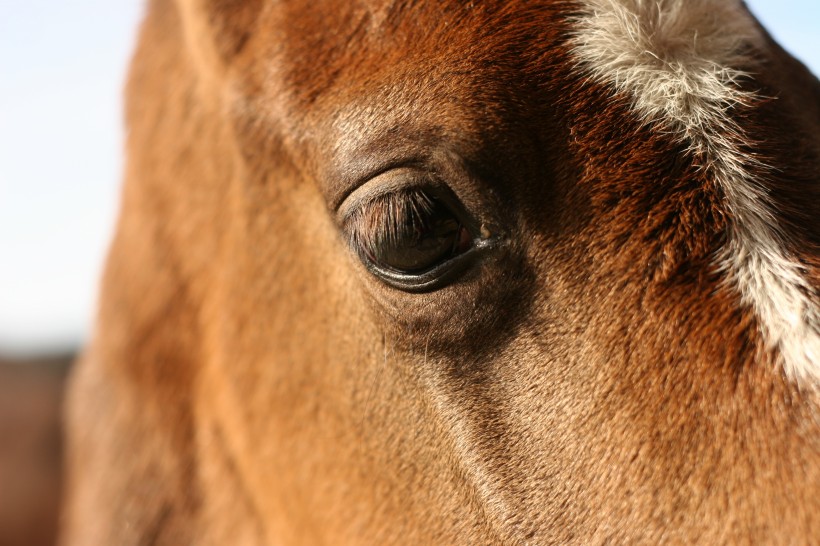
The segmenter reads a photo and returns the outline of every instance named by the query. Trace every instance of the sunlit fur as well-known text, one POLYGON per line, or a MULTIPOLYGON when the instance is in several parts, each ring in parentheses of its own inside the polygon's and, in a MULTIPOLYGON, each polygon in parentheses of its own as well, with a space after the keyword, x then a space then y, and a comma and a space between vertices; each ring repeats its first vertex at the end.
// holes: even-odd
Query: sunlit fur
POLYGON ((820 311, 817 292, 804 277, 806 267, 790 254, 782 239, 779 222, 766 193, 767 160, 748 155, 739 148, 750 139, 736 119, 757 100, 765 99, 739 87, 750 73, 764 69, 751 53, 764 42, 757 25, 738 0, 587 0, 583 3, 584 14, 576 19, 575 52, 588 72, 631 98, 636 111, 649 124, 682 140, 703 169, 707 170, 726 198, 732 219, 729 237, 715 264, 738 290, 743 302, 754 309, 766 338, 767 347, 777 352, 784 371, 791 378, 812 389, 820 383, 820 311))
POLYGON ((67 423, 66 499, 62 519, 62 546, 226 545, 811 544, 820 534, 820 392, 813 388, 816 340, 815 291, 820 284, 820 82, 780 48, 736 1, 439 0, 150 0, 127 86, 127 161, 120 218, 104 276, 94 337, 70 381, 67 423), (426 187, 463 218, 464 259, 399 277, 374 267, 356 251, 396 241, 426 187))

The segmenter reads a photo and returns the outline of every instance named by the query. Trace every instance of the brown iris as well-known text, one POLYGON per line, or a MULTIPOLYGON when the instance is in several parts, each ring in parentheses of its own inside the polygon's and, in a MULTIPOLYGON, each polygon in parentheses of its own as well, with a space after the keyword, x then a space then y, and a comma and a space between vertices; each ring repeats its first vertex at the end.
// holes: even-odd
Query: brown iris
POLYGON ((345 224, 353 246, 365 258, 379 268, 405 274, 415 274, 428 271, 469 250, 472 244, 472 238, 469 231, 447 203, 423 189, 409 189, 388 193, 368 201, 347 217, 345 224))

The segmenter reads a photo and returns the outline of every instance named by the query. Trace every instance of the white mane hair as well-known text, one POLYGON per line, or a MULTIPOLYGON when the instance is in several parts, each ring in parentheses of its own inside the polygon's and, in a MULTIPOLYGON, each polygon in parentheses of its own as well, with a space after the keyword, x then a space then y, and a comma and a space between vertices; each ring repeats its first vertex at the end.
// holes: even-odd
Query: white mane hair
POLYGON ((820 312, 817 292, 804 277, 805 269, 786 247, 761 176, 768 169, 740 149, 745 132, 729 115, 729 109, 748 107, 756 97, 741 88, 738 82, 749 77, 742 67, 753 70, 754 62, 748 52, 754 48, 765 48, 762 33, 740 0, 581 0, 582 14, 574 19, 573 52, 585 73, 630 98, 633 108, 642 120, 684 142, 723 194, 730 218, 729 236, 716 265, 746 305, 755 312, 767 349, 773 352, 787 377, 804 387, 820 386, 820 312))

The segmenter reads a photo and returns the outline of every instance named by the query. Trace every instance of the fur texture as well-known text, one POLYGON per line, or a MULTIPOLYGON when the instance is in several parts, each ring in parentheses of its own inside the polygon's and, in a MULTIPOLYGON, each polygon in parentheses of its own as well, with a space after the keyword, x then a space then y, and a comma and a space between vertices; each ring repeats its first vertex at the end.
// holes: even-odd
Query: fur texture
POLYGON ((805 278, 806 267, 787 249, 777 215, 766 193, 766 179, 770 171, 765 160, 742 151, 742 143, 750 138, 736 119, 763 98, 743 89, 742 82, 749 79, 749 73, 762 69, 752 54, 764 44, 760 30, 739 1, 705 0, 591 0, 583 3, 585 13, 576 20, 574 51, 590 74, 632 98, 635 110, 653 130, 668 132, 686 144, 688 152, 709 175, 725 197, 731 224, 728 238, 715 264, 736 288, 744 304, 753 308, 765 337, 766 349, 776 351, 780 365, 789 377, 812 389, 820 385, 820 310, 817 291, 805 278))
POLYGON ((700 1, 660 2, 337 0, 295 1, 151 0, 127 88, 128 154, 122 210, 102 286, 95 337, 70 381, 63 545, 202 545, 811 543, 820 533, 820 430, 817 391, 802 388, 815 374, 805 354, 812 344, 811 289, 820 286, 820 191, 820 83, 765 35, 736 4, 700 1), (414 190, 421 183, 459 212, 470 241, 492 241, 433 290, 406 290, 374 272, 365 259, 414 241, 401 218, 429 214, 414 190))

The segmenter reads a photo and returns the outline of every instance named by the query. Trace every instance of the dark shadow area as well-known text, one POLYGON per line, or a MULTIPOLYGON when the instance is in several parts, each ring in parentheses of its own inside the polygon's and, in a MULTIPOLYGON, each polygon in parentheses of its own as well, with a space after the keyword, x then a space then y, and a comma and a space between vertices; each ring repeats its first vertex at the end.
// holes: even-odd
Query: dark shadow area
POLYGON ((62 432, 61 434, 62 404, 67 375, 75 356, 75 351, 68 351, 40 356, 6 357, 0 349, 0 546, 52 546, 56 538, 61 484, 62 432))

